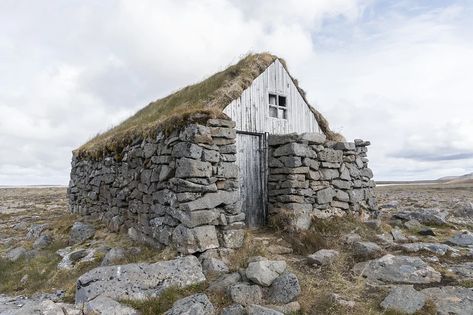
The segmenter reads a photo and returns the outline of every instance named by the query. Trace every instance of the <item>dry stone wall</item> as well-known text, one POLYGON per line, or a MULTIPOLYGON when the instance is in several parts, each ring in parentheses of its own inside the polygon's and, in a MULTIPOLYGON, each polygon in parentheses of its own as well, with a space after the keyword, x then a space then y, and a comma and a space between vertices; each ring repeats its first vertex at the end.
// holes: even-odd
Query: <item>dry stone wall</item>
POLYGON ((71 212, 93 216, 105 222, 110 230, 126 232, 135 240, 148 243, 158 247, 173 244, 180 252, 187 253, 202 252, 206 250, 219 247, 234 248, 241 246, 244 237, 245 215, 242 211, 239 199, 238 182, 238 168, 236 164, 235 125, 231 120, 218 120, 210 119, 206 125, 191 124, 166 136, 162 132, 154 139, 138 140, 124 149, 119 158, 110 156, 98 161, 73 155, 70 185, 68 190, 71 212))
POLYGON ((270 215, 284 215, 290 218, 293 226, 299 229, 308 229, 313 217, 325 218, 335 215, 342 215, 349 212, 364 213, 369 213, 376 210, 376 201, 373 189, 375 185, 372 179, 373 173, 368 167, 367 151, 368 141, 357 140, 353 142, 339 142, 327 141, 323 134, 312 133, 305 134, 269 135, 268 142, 270 147, 269 158, 268 194, 270 215))

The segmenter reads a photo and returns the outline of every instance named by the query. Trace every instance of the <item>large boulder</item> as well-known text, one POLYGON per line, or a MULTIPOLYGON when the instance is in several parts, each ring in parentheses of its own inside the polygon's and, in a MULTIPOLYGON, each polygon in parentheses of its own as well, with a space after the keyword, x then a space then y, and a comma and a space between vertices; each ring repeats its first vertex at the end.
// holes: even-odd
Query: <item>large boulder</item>
POLYGON ((69 241, 71 245, 75 244, 79 244, 83 242, 88 239, 92 238, 95 234, 95 229, 92 225, 80 222, 75 222, 72 227, 70 232, 69 241))
POLYGON ((172 308, 165 313, 165 315, 211 315, 215 314, 215 310, 213 306, 208 298, 206 294, 195 294, 179 300, 174 303, 172 308))
POLYGON ((270 286, 275 279, 286 270, 286 261, 280 261, 260 260, 262 261, 250 262, 246 271, 246 275, 248 279, 260 285, 265 286, 270 286))
POLYGON ((96 268, 82 275, 77 281, 77 286, 75 299, 76 303, 80 303, 89 301, 100 295, 106 296, 116 300, 121 299, 142 299, 159 296, 164 289, 171 287, 185 287, 205 281, 206 279, 202 271, 201 265, 195 256, 185 256, 174 260, 158 262, 153 264, 132 264, 101 267, 96 268))
POLYGON ((367 279, 375 282, 380 281, 384 283, 415 284, 423 284, 441 282, 441 274, 431 267, 420 258, 419 257, 401 256, 396 256, 388 254, 380 258, 365 262, 359 263, 354 266, 354 271, 367 279))
POLYGON ((384 309, 388 310, 388 309, 400 312, 407 314, 413 314, 423 308, 426 301, 426 296, 420 292, 415 290, 412 285, 405 285, 401 286, 397 286, 392 289, 387 297, 381 302, 380 306, 384 309))

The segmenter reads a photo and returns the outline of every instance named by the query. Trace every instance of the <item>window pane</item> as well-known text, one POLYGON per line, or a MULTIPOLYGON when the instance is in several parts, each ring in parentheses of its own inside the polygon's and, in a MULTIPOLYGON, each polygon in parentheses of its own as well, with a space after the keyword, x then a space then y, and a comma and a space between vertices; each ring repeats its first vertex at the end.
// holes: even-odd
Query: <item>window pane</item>
POLYGON ((274 107, 270 106, 269 109, 269 116, 272 117, 277 118, 278 116, 278 111, 276 107, 274 107))
POLYGON ((283 109, 279 108, 278 111, 278 118, 282 119, 286 119, 285 114, 286 116, 286 112, 285 109, 283 109))
POLYGON ((269 94, 269 104, 274 105, 276 105, 276 95, 272 94, 269 94))
POLYGON ((285 107, 286 105, 286 97, 284 96, 279 96, 279 106, 281 106, 285 107))

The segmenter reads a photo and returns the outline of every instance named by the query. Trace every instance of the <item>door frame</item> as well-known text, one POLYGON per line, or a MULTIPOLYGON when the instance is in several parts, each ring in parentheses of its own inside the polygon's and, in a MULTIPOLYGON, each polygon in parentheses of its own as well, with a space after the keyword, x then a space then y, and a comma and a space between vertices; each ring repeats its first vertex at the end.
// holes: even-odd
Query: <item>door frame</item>
POLYGON ((267 225, 268 221, 268 171, 269 171, 268 164, 268 158, 269 154, 268 149, 268 137, 269 133, 267 132, 262 133, 243 131, 237 130, 236 133, 239 134, 244 134, 249 135, 258 136, 259 140, 259 150, 261 150, 260 158, 261 172, 261 184, 260 182, 262 194, 263 213, 264 219, 263 226, 267 225))

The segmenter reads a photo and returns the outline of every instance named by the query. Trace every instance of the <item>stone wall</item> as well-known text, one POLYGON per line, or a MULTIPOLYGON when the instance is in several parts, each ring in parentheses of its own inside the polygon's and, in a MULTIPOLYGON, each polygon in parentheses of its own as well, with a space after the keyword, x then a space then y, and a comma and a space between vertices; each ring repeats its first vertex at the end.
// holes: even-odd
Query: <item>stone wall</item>
POLYGON ((376 201, 373 189, 375 185, 371 179, 374 175, 368 167, 367 146, 371 143, 356 139, 354 143, 327 141, 323 134, 307 133, 301 135, 293 134, 269 136, 268 143, 270 147, 269 158, 268 194, 270 216, 281 214, 288 216, 294 226, 300 229, 307 229, 311 222, 311 218, 316 217, 322 218, 334 215, 342 215, 349 212, 362 213, 368 213, 376 210, 376 201))
POLYGON ((158 247, 173 244, 180 252, 187 253, 201 252, 208 249, 220 247, 233 248, 239 247, 243 241, 245 216, 241 209, 238 188, 238 168, 235 162, 236 151, 234 122, 227 120, 209 120, 206 125, 191 124, 166 136, 160 132, 155 139, 140 140, 126 147, 119 156, 110 156, 98 161, 73 155, 70 185, 68 191, 71 211, 83 215, 89 215, 100 219, 105 222, 110 230, 126 232, 135 240, 148 243, 158 247))

